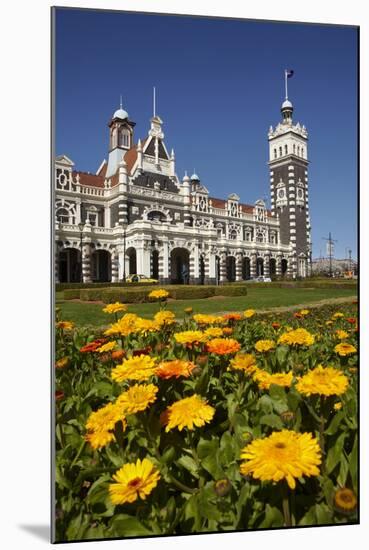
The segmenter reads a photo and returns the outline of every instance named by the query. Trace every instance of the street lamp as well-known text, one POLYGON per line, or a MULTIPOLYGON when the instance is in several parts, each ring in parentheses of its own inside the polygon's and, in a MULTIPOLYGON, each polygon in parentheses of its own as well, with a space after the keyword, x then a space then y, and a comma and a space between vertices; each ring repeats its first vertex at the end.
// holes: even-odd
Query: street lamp
POLYGON ((126 230, 127 224, 123 222, 121 225, 122 226, 123 234, 123 283, 126 283, 126 230))
POLYGON ((83 280, 82 263, 82 249, 83 235, 84 223, 81 221, 78 225, 78 226, 80 233, 80 281, 82 284, 83 280))

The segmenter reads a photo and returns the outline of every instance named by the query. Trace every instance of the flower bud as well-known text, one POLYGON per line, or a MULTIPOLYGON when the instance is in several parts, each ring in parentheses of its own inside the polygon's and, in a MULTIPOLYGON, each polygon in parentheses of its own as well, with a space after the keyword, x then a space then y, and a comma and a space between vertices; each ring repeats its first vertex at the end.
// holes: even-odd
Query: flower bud
POLYGON ((227 478, 216 481, 214 485, 214 490, 217 495, 217 496, 222 497, 226 496, 230 491, 232 486, 229 480, 229 479, 228 480, 227 478))
POLYGON ((208 355, 200 355, 196 358, 196 362, 197 366, 202 367, 206 365, 208 361, 208 355))
POLYGON ((282 413, 281 412, 280 417, 285 424, 290 425, 294 422, 296 416, 294 412, 292 411, 286 411, 282 413))

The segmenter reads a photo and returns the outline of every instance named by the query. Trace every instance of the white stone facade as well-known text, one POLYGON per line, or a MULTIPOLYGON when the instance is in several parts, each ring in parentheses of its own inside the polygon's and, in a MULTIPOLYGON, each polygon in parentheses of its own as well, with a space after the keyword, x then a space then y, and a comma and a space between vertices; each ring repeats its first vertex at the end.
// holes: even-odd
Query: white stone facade
MULTIPOLYGON (((267 210, 264 201, 259 200, 253 205, 242 204, 239 197, 233 193, 223 200, 211 197, 208 190, 195 174, 190 178, 186 174, 181 181, 176 175, 174 151, 169 152, 165 145, 161 119, 156 116, 152 118, 147 138, 133 145, 133 123, 122 109, 116 112, 109 124, 110 134, 109 162, 104 161, 96 174, 75 171, 73 162, 67 156, 58 156, 55 161, 55 276, 57 282, 121 281, 130 274, 141 274, 159 279, 161 283, 180 283, 211 284, 245 280, 259 275, 296 277, 299 263, 302 277, 308 275, 308 264, 297 260, 293 238, 284 241, 273 189, 279 184, 271 179, 272 211, 267 210)), ((293 147, 291 132, 284 132, 271 136, 272 129, 269 134, 271 152, 274 156, 274 143, 293 147)), ((289 215, 290 235, 296 232, 293 210, 298 203, 296 196, 289 215)), ((289 201, 285 191, 280 201, 289 201)), ((307 154, 306 142, 303 154, 307 154)))

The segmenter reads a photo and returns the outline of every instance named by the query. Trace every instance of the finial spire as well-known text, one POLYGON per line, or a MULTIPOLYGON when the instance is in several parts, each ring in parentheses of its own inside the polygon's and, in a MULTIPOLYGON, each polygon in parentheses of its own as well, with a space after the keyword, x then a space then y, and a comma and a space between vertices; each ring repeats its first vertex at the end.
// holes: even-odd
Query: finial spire
POLYGON ((154 85, 153 90, 153 117, 157 116, 156 115, 156 89, 154 85))
POLYGON ((122 109, 122 95, 120 95, 120 109, 122 109))

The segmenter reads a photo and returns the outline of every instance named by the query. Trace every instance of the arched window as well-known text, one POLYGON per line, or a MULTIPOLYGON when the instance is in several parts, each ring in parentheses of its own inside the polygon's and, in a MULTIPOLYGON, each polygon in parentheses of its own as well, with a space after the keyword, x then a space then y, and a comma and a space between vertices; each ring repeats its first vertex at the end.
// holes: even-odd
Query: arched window
POLYGON ((265 242, 264 241, 264 238, 263 233, 259 232, 256 235, 256 242, 261 243, 265 242))
POLYGON ((274 148, 274 158, 277 158, 277 150, 278 149, 274 148))
POLYGON ((217 234, 218 238, 221 238, 222 236, 222 230, 221 228, 217 228, 217 234))
POLYGON ((286 143, 285 145, 285 155, 289 154, 288 153, 288 147, 286 143))
POLYGON ((117 128, 115 127, 112 132, 111 141, 111 147, 112 149, 116 147, 117 145, 117 128))
POLYGON ((296 154, 296 146, 297 145, 293 144, 293 154, 296 154))
POLYGON ((301 157, 304 157, 304 148, 301 148, 301 157))
POLYGON ((61 223, 69 223, 69 213, 67 209, 63 208, 59 208, 56 213, 57 220, 61 223))
POLYGON ((129 140, 130 136, 129 131, 125 128, 124 128, 120 130, 119 135, 119 146, 125 147, 129 147, 129 140))
POLYGON ((236 240, 237 238, 237 232, 234 228, 233 230, 231 230, 229 234, 229 238, 232 240, 236 240))
POLYGON ((280 145, 279 150, 279 156, 282 156, 282 148, 280 145))
POLYGON ((300 146, 298 146, 297 149, 297 155, 300 156, 300 146))

